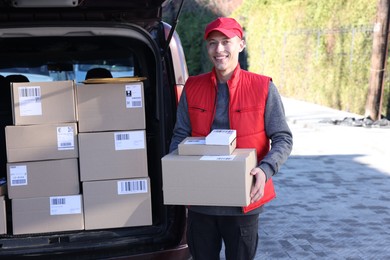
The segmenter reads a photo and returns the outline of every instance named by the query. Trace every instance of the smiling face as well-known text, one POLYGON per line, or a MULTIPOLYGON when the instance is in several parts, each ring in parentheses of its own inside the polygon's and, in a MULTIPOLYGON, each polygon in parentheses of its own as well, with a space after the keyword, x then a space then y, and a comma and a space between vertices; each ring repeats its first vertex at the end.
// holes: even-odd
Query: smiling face
POLYGON ((215 68, 219 82, 223 83, 227 82, 230 78, 232 74, 238 63, 239 53, 243 50, 245 46, 245 42, 237 36, 230 38, 226 37, 223 33, 216 31, 212 31, 209 35, 207 39, 207 49, 208 55, 215 68))

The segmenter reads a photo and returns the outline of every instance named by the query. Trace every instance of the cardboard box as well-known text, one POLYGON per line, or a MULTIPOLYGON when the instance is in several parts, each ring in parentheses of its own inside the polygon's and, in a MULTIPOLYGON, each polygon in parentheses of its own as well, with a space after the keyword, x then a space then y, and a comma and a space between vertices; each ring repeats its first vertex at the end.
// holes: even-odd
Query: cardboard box
POLYGON ((92 133, 79 133, 79 150, 80 178, 82 181, 135 178, 148 176, 146 144, 146 138, 144 129, 139 131, 100 132, 92 133))
POLYGON ((236 130, 232 129, 214 129, 206 136, 205 141, 207 145, 228 145, 232 143, 236 138, 236 130))
POLYGON ((84 229, 84 223, 82 197, 81 195, 71 195, 69 196, 39 197, 35 198, 17 199, 11 200, 12 208, 12 216, 13 234, 26 234, 52 232, 68 231, 75 230, 80 230, 84 229))
POLYGON ((198 205, 221 206, 247 206, 250 202, 250 191, 253 179, 249 172, 256 166, 256 153, 255 149, 235 149, 232 155, 222 156, 181 156, 177 154, 177 150, 167 155, 162 158, 163 184, 164 203, 176 205, 198 205))
POLYGON ((112 228, 142 226, 151 225, 152 221, 150 183, 149 178, 142 178, 140 179, 112 180, 106 181, 101 181, 83 182, 84 213, 85 219, 85 230, 112 228))
POLYGON ((10 199, 19 198, 26 198, 52 196, 80 194, 78 163, 77 159, 66 159, 64 160, 54 160, 30 162, 10 163, 7 164, 8 192, 8 196, 10 199))
POLYGON ((232 153, 236 147, 236 139, 235 139, 228 145, 206 145, 205 141, 205 137, 186 137, 178 146, 178 154, 181 155, 228 155, 232 154, 232 153))
POLYGON ((76 122, 76 111, 75 92, 74 81, 54 81, 52 82, 35 82, 11 83, 12 91, 11 93, 13 102, 13 115, 14 125, 48 124, 57 123, 63 123, 76 122))
POLYGON ((77 128, 76 123, 63 123, 61 124, 35 125, 23 126, 6 126, 5 130, 6 136, 7 160, 9 162, 34 161, 57 159, 78 158, 78 151, 77 128))
POLYGON ((79 126, 79 132, 85 132, 112 131, 125 130, 134 130, 145 129, 145 124, 144 90, 142 81, 133 83, 103 84, 78 84, 76 88, 77 94, 77 99, 79 126))
POLYGON ((0 196, 0 234, 5 234, 7 233, 7 229, 6 212, 6 207, 5 198, 4 196, 0 196))

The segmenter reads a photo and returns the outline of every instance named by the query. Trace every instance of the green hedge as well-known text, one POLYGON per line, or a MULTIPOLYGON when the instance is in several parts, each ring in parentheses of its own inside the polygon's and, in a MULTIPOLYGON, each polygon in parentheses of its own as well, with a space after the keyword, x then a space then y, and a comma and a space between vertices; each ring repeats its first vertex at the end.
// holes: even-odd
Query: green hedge
MULTIPOLYGON (((235 17, 244 27, 246 35, 249 70, 255 72, 271 76, 282 95, 312 102, 363 115, 365 111, 365 107, 369 82, 372 45, 372 31, 376 15, 377 1, 367 0, 245 0, 230 16, 235 17)), ((182 41, 188 65, 190 76, 211 70, 211 66, 206 54, 203 38, 203 31, 206 24, 211 20, 221 15, 217 13, 217 1, 193 0, 185 0, 184 8, 177 29, 182 41)), ((382 106, 384 115, 389 93, 389 79, 385 84, 385 94, 382 106)))
POLYGON ((272 76, 282 95, 309 101, 339 109, 360 114, 364 114, 369 82, 372 41, 372 28, 375 20, 376 10, 376 1, 368 0, 346 0, 292 1, 258 1, 247 1, 233 14, 245 27, 248 53, 249 57, 249 70, 272 76))

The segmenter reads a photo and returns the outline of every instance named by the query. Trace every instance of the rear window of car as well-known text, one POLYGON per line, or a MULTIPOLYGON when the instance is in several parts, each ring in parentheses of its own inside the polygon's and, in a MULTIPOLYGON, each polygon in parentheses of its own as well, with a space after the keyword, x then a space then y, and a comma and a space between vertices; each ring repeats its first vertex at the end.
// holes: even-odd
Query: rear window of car
POLYGON ((30 82, 54 81, 67 80, 73 80, 78 83, 82 82, 86 79, 88 71, 90 71, 96 68, 102 68, 110 72, 112 77, 116 78, 123 77, 135 77, 134 73, 133 56, 131 56, 126 59, 109 59, 85 61, 83 63, 67 64, 67 66, 61 65, 54 66, 52 65, 44 65, 37 67, 20 67, 4 68, 0 69, 0 75, 5 77, 9 75, 21 74, 27 77, 30 82))

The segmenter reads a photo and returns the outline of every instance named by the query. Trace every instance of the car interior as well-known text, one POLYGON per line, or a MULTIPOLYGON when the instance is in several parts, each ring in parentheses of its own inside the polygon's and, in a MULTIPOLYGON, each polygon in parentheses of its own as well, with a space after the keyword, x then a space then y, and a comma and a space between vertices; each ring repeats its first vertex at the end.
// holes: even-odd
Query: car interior
MULTIPOLYGON (((125 247, 126 244, 160 247, 163 242, 165 246, 178 244, 179 235, 167 237, 162 235, 169 229, 172 233, 181 234, 184 223, 176 226, 168 220, 172 211, 167 210, 162 201, 162 186, 160 161, 161 155, 166 152, 168 145, 165 136, 164 124, 160 120, 162 107, 167 105, 162 104, 162 93, 156 86, 162 81, 163 75, 159 75, 156 71, 162 71, 160 57, 156 57, 154 49, 137 38, 114 36, 81 36, 77 35, 64 37, 55 36, 29 37, 24 38, 22 46, 18 37, 5 37, 0 39, 0 86, 1 90, 0 115, 0 179, 6 179, 6 156, 4 132, 4 126, 12 124, 12 113, 10 91, 10 82, 32 82, 42 80, 37 76, 44 76, 47 81, 73 80, 80 84, 86 79, 120 77, 143 77, 145 102, 148 169, 151 182, 153 225, 146 227, 137 227, 87 231, 81 231, 24 235, 0 235, 0 247, 15 250, 18 254, 24 251, 30 254, 36 250, 42 253, 42 248, 48 252, 66 248, 71 251, 86 245, 94 250, 101 257, 105 250, 109 250, 112 256, 113 248, 117 247, 129 252, 140 249, 125 247), (149 243, 152 235, 156 243, 149 243), (107 245, 100 242, 110 240, 107 245), (32 246, 40 246, 33 250, 32 246)), ((177 208, 174 214, 185 214, 184 208, 177 208)), ((12 225, 8 222, 7 226, 12 234, 12 225)), ((175 100, 173 97, 168 103, 174 104, 175 100)), ((8 209, 7 214, 13 214, 8 209)), ((7 201, 7 208, 11 207, 7 201)), ((79 251, 76 255, 81 256, 79 251)))

